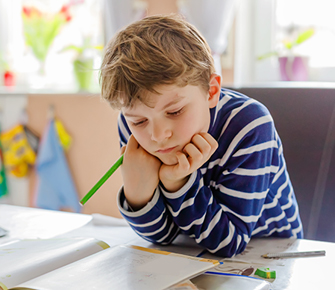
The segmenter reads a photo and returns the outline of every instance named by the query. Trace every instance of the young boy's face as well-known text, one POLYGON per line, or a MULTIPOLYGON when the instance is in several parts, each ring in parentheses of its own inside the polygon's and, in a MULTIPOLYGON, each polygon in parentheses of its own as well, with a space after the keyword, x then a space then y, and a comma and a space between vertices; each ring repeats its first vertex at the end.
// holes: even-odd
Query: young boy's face
POLYGON ((148 106, 143 103, 138 101, 133 108, 123 108, 122 111, 131 130, 133 135, 139 144, 149 153, 157 157, 166 165, 172 165, 177 163, 176 152, 182 151, 185 145, 189 143, 191 139, 195 134, 208 131, 210 122, 210 108, 215 107, 217 102, 211 98, 209 93, 204 92, 204 90, 197 86, 188 85, 184 87, 179 87, 175 85, 166 85, 155 88, 160 94, 149 93, 149 104, 148 106))

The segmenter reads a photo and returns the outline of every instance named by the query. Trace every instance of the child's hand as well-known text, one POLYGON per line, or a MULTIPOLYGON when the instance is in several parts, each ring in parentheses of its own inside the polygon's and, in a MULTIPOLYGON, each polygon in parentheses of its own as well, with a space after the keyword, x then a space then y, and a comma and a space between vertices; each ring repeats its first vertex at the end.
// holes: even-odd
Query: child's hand
POLYGON ((128 203, 134 210, 138 210, 145 206, 150 201, 159 182, 159 170, 162 162, 157 158, 153 156, 143 149, 132 135, 131 135, 129 140, 127 146, 122 147, 122 153, 124 153, 123 163, 121 167, 124 185, 124 193, 128 203))
POLYGON ((185 185, 188 179, 188 176, 202 166, 212 155, 218 147, 218 143, 210 134, 206 133, 198 133, 192 137, 191 141, 183 148, 183 152, 178 152, 177 155, 178 163, 174 165, 167 165, 163 164, 160 169, 159 173, 159 177, 164 186, 167 191, 174 192, 180 189, 184 185, 185 185))

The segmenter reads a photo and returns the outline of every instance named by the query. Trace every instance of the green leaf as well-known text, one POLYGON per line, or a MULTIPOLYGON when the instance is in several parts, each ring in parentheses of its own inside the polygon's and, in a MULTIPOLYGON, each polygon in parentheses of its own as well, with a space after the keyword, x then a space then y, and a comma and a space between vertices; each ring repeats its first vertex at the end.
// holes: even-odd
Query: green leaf
POLYGON ((103 45, 97 45, 93 47, 94 49, 99 50, 103 50, 103 45))
POLYGON ((293 43, 287 40, 282 41, 283 45, 284 43, 285 48, 289 50, 292 49, 293 45, 294 47, 293 43))
POLYGON ((313 36, 315 32, 316 31, 312 28, 313 29, 309 29, 299 34, 295 42, 296 44, 297 45, 298 45, 304 42, 313 36))
POLYGON ((68 46, 67 46, 61 50, 61 52, 70 51, 68 50, 73 50, 77 52, 78 52, 78 54, 84 53, 83 52, 84 49, 80 47, 74 45, 70 45, 68 46))
POLYGON ((261 60, 274 56, 278 56, 278 53, 276 52, 270 52, 266 53, 262 55, 257 57, 257 60, 261 60))
POLYGON ((0 55, 0 68, 1 68, 6 71, 6 70, 10 70, 8 62, 7 63, 1 54, 0 55))

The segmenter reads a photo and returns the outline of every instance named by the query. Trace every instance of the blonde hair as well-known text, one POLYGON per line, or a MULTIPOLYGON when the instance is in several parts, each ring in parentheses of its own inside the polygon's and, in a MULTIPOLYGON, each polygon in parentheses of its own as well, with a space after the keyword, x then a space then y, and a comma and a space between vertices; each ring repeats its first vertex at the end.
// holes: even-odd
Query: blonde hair
POLYGON ((168 85, 173 84, 182 87, 188 85, 194 85, 199 86, 207 92, 209 88, 210 77, 215 72, 213 60, 209 46, 203 37, 194 26, 190 24, 177 15, 161 16, 155 16, 147 17, 131 24, 121 31, 108 43, 101 67, 100 76, 101 92, 102 98, 108 101, 113 108, 131 107, 139 100, 146 104, 146 92, 158 93, 155 89, 159 85, 168 85))

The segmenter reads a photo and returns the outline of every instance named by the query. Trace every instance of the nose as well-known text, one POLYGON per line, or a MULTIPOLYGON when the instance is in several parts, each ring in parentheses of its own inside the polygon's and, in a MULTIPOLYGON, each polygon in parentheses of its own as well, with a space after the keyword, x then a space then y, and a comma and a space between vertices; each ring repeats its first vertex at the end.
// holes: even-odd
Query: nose
POLYGON ((158 122, 156 122, 152 124, 151 140, 152 140, 159 143, 172 136, 172 131, 168 124, 166 122, 162 121, 158 122))

